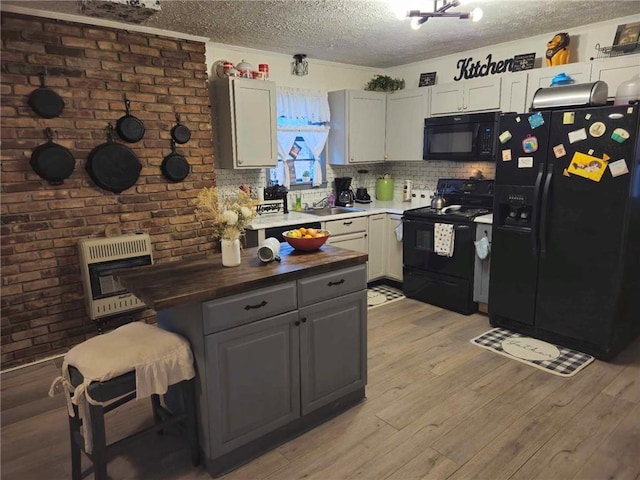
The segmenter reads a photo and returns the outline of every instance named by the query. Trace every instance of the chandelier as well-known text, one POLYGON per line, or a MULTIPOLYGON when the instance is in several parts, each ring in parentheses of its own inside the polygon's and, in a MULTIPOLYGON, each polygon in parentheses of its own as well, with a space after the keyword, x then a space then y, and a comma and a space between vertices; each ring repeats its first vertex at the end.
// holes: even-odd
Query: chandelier
POLYGON ((483 15, 483 10, 477 7, 469 12, 448 12, 449 9, 455 7, 465 4, 472 0, 427 0, 426 4, 432 1, 433 9, 418 9, 415 5, 419 3, 415 1, 409 2, 398 2, 396 5, 396 16, 400 19, 411 18, 411 27, 415 30, 419 29, 429 18, 433 18, 448 17, 462 19, 470 19, 474 22, 479 21, 483 15))

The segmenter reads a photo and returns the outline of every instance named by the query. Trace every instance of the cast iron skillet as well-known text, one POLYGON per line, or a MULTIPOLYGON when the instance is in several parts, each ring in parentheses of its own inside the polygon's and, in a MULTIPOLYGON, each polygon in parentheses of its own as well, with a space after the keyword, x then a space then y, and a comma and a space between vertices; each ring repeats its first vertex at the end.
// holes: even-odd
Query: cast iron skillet
POLYGON ((164 158, 161 166, 161 170, 164 176, 169 180, 173 182, 181 182, 187 177, 190 172, 190 165, 184 157, 176 152, 175 147, 175 141, 171 140, 171 153, 164 158))
POLYGON ((171 133, 172 138, 174 139, 176 143, 181 144, 187 143, 189 141, 191 134, 190 129, 186 126, 180 123, 180 115, 176 113, 176 118, 177 124, 172 128, 171 133))
POLYGON ((46 128, 45 131, 48 141, 40 145, 33 150, 30 160, 30 164, 33 170, 42 178, 46 180, 53 185, 60 185, 67 178, 71 175, 75 167, 75 159, 69 150, 61 145, 57 144, 52 141, 53 133, 51 128, 46 128))
POLYGON ((120 138, 129 143, 134 143, 139 141, 143 138, 145 131, 142 121, 130 114, 130 102, 125 95, 124 99, 126 112, 126 115, 117 120, 116 126, 116 130, 120 138))
POLYGON ((34 112, 41 117, 49 119, 57 117, 62 113, 65 104, 61 97, 54 91, 45 86, 45 76, 44 72, 39 74, 41 86, 29 94, 28 103, 34 112))
POLYGON ((134 152, 124 145, 114 142, 113 137, 113 126, 109 123, 107 130, 107 142, 95 147, 89 154, 86 164, 86 170, 94 182, 100 187, 104 189, 115 193, 119 193, 129 188, 135 184, 139 177, 142 166, 134 152))

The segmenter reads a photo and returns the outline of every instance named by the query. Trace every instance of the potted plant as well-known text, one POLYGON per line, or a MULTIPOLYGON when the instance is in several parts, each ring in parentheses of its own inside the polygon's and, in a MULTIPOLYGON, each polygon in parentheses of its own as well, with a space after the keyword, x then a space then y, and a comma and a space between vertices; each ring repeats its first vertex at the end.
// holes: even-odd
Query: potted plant
POLYGON ((393 79, 389 76, 383 75, 376 75, 366 84, 365 90, 372 91, 388 92, 406 88, 404 79, 393 79))
POLYGON ((302 180, 307 183, 310 182, 310 172, 308 171, 304 171, 302 175, 302 180))

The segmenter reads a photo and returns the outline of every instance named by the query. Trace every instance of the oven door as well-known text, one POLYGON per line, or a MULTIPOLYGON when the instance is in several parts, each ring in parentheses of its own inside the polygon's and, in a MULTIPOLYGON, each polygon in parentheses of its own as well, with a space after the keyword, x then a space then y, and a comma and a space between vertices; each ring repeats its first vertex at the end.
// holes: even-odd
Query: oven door
POLYGON ((407 267, 434 272, 439 274, 470 279, 473 274, 473 262, 474 258, 473 243, 475 224, 463 224, 448 220, 412 219, 404 217, 403 222, 403 263, 407 267), (441 256, 434 252, 434 229, 436 223, 454 223, 454 252, 452 257, 441 256))

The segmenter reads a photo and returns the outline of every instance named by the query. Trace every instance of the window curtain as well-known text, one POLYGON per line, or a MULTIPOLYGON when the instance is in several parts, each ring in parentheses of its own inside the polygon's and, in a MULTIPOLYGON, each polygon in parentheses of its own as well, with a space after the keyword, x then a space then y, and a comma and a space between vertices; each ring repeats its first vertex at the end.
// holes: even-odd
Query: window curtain
MULTIPOLYGON (((282 174, 283 180, 288 179, 289 175, 287 160, 290 149, 297 136, 302 137, 314 155, 314 170, 312 186, 320 186, 324 180, 320 160, 320 156, 326 143, 329 131, 330 113, 327 91, 302 89, 290 87, 277 87, 277 114, 279 119, 285 119, 289 125, 278 125, 278 140, 279 152, 283 161, 281 170, 285 170, 282 174)), ((288 183, 284 184, 288 189, 290 186, 290 178, 288 183)), ((280 182, 280 172, 278 178, 280 182)))
POLYGON ((289 167, 288 162, 289 153, 293 145, 298 134, 296 131, 284 131, 279 128, 278 131, 277 140, 278 153, 283 161, 278 166, 276 173, 279 185, 281 185, 289 189, 291 184, 289 167))

